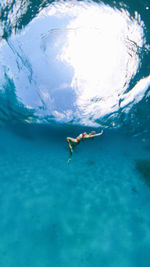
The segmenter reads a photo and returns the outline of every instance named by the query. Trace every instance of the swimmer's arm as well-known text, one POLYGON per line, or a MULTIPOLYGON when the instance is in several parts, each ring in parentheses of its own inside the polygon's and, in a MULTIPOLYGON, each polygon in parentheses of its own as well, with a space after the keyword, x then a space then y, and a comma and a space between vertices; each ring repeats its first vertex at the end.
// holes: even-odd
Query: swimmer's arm
POLYGON ((92 136, 96 137, 94 136, 99 136, 103 134, 103 130, 99 133, 92 136))
POLYGON ((103 134, 103 129, 100 133, 86 136, 83 138, 88 139, 93 138, 99 136, 103 134))

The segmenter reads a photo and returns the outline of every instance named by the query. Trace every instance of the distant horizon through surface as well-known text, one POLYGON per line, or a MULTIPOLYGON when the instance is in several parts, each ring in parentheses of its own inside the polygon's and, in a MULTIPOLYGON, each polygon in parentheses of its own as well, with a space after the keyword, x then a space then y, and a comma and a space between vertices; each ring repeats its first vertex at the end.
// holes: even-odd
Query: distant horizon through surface
POLYGON ((150 6, 148 1, 104 1, 38 1, 34 0, 26 1, 3 1, 0 5, 0 101, 0 174, 0 266, 5 267, 19 266, 24 267, 127 267, 147 267, 150 260, 150 153, 150 22, 150 6), (70 164, 67 164, 69 153, 66 137, 77 137, 80 133, 93 131, 100 132, 103 128, 104 134, 92 140, 81 142, 74 150, 70 164))

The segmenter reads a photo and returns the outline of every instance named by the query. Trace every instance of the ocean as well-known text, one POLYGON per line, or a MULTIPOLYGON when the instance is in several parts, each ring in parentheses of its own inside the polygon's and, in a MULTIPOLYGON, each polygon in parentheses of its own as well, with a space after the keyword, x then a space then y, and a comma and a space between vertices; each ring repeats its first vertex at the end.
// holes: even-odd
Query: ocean
POLYGON ((2 0, 0 4, 0 219, 0 267, 6 267, 19 266, 26 267, 148 267, 150 260, 150 96, 150 1, 126 1, 77 1, 15 0, 2 0), (68 165, 69 150, 66 137, 76 138, 80 133, 94 131, 98 134, 102 129, 104 134, 91 140, 82 141, 74 149, 70 163, 68 165))

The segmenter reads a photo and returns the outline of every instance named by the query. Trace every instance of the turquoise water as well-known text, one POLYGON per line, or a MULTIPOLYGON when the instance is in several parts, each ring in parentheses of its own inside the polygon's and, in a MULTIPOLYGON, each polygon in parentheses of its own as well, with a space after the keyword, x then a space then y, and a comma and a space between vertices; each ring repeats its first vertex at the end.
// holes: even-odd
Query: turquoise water
POLYGON ((148 267, 150 260, 150 156, 150 104, 149 100, 150 76, 150 41, 149 37, 150 25, 149 17, 150 13, 150 1, 109 1, 105 2, 69 1, 53 3, 53 1, 3 1, 0 5, 0 33, 1 37, 0 44, 0 206, 0 266, 5 267, 19 266, 40 267, 148 267), (66 136, 76 137, 83 131, 89 132, 94 129, 97 133, 103 128, 104 134, 97 138, 83 142, 75 148, 70 165, 67 163, 69 154, 66 136), (92 25, 88 25, 88 18, 94 14, 92 25), (108 22, 107 14, 112 19, 109 27, 104 28, 108 22), (99 54, 103 60, 101 66, 99 62, 99 54), (85 46, 84 39, 91 45, 85 46), (122 29, 117 26, 119 19, 122 29), (104 31, 99 27, 103 23, 104 31), (113 52, 116 59, 114 64, 113 52), (126 65, 122 63, 127 59, 126 65), (89 60, 85 61, 88 54, 89 60), (94 37, 97 41, 97 47, 94 37))
POLYGON ((70 165, 67 164, 68 151, 64 137, 71 131, 59 129, 40 129, 22 128, 18 126, 13 131, 1 129, 0 147, 1 153, 0 174, 1 172, 0 205, 1 220, 0 225, 0 258, 1 266, 71 266, 107 266, 147 266, 149 261, 150 245, 150 219, 149 215, 150 203, 149 173, 147 179, 136 167, 137 160, 145 159, 149 162, 150 150, 148 146, 149 142, 141 136, 137 137, 130 136, 126 133, 108 132, 98 139, 84 143, 75 151, 70 165))

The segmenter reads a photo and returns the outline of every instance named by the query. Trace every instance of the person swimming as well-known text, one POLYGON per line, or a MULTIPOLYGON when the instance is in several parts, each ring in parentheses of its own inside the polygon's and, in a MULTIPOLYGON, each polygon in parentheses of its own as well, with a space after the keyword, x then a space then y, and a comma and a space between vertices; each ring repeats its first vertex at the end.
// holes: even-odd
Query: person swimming
POLYGON ((103 129, 100 133, 96 134, 95 131, 90 132, 92 133, 87 134, 86 132, 82 133, 78 136, 76 138, 68 137, 66 138, 69 148, 70 156, 69 154, 68 164, 71 160, 71 157, 73 152, 73 148, 80 143, 80 141, 92 138, 99 136, 103 134, 103 129))

